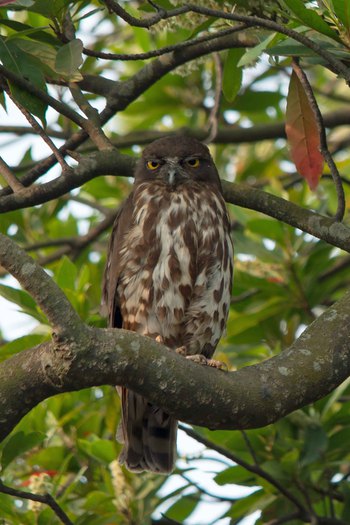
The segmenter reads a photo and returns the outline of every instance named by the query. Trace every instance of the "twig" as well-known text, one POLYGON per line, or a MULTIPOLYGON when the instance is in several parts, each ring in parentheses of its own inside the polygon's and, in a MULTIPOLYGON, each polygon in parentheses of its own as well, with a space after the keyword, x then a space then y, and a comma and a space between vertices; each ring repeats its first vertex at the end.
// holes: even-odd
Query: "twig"
POLYGON ((210 113, 208 121, 208 128, 209 132, 208 137, 203 142, 207 144, 210 143, 214 140, 217 135, 218 131, 218 122, 219 118, 220 106, 222 94, 222 87, 223 77, 222 66, 219 54, 217 53, 213 53, 213 57, 216 75, 215 86, 215 90, 214 105, 210 113))
POLYGON ((0 479, 0 492, 18 498, 30 500, 38 502, 44 504, 48 505, 53 511, 63 524, 68 525, 73 525, 73 522, 69 519, 67 515, 52 496, 49 493, 41 495, 12 488, 3 484, 0 479))
POLYGON ((46 143, 61 166, 63 174, 68 174, 71 170, 70 166, 67 163, 61 153, 52 140, 27 109, 21 104, 11 94, 10 90, 7 90, 7 95, 21 112, 27 120, 32 128, 43 140, 46 143))
POLYGON ((251 444, 246 432, 247 431, 242 430, 241 433, 248 449, 254 462, 254 464, 258 466, 259 464, 258 460, 253 447, 251 444))
MULTIPOLYGON (((0 133, 7 133, 5 134, 12 133, 18 135, 16 136, 21 136, 35 133, 31 126, 26 126, 4 125, 0 125, 0 133)), ((46 128, 46 133, 50 136, 64 140, 68 138, 66 133, 63 131, 55 130, 49 127, 46 128)))
POLYGON ((340 75, 349 83, 350 81, 350 72, 348 67, 326 50, 320 47, 316 42, 302 34, 292 29, 283 26, 272 20, 262 18, 255 16, 246 15, 230 12, 230 13, 193 4, 187 4, 178 8, 167 10, 160 10, 157 14, 144 19, 138 19, 132 16, 113 0, 105 0, 105 4, 109 7, 110 11, 119 15, 124 21, 133 26, 149 28, 160 21, 166 19, 190 12, 198 13, 206 16, 241 22, 250 27, 263 27, 285 35, 301 43, 312 50, 318 55, 324 58, 332 71, 340 75))
POLYGON ((50 106, 58 112, 69 119, 80 127, 82 127, 83 122, 84 118, 66 104, 57 100, 44 91, 38 88, 33 84, 22 77, 5 68, 4 66, 0 65, 0 76, 12 82, 21 88, 30 93, 37 98, 50 106))
POLYGON ((24 188, 22 184, 21 183, 12 172, 11 170, 5 161, 0 156, 0 173, 13 191, 14 192, 22 190, 24 188))
POLYGON ((328 149, 326 133, 322 115, 319 108, 311 86, 305 73, 300 66, 297 58, 293 58, 292 65, 294 71, 301 83, 304 89, 315 116, 320 139, 320 150, 330 170, 333 179, 337 194, 337 199, 338 203, 335 218, 336 221, 340 221, 343 219, 345 211, 345 198, 344 191, 340 175, 331 154, 328 149))
POLYGON ((0 264, 12 274, 19 282, 22 286, 33 298, 41 308, 54 328, 56 333, 64 334, 73 329, 74 333, 78 333, 82 323, 78 315, 65 295, 62 291, 46 272, 27 254, 14 241, 0 233, 0 264))
POLYGON ((299 512, 295 512, 277 519, 273 519, 265 523, 265 525, 281 525, 289 522, 294 521, 299 518, 300 518, 300 514, 299 512))
POLYGON ((287 489, 278 481, 272 477, 269 473, 265 471, 258 465, 252 465, 243 460, 223 447, 216 444, 202 436, 197 432, 187 426, 180 424, 179 429, 183 430, 188 435, 209 448, 228 458, 235 463, 241 466, 247 470, 261 477, 267 481, 273 486, 291 502, 296 506, 300 513, 304 516, 307 514, 306 510, 300 501, 287 489))
POLYGON ((346 81, 350 83, 350 72, 348 67, 339 60, 334 58, 332 54, 321 47, 311 39, 298 32, 287 27, 283 26, 272 20, 262 18, 255 16, 243 15, 231 12, 229 13, 192 4, 187 4, 189 11, 213 17, 217 17, 223 19, 243 22, 252 27, 264 27, 290 37, 295 40, 303 44, 314 51, 318 55, 324 58, 331 70, 343 76, 346 81))
POLYGON ((40 242, 25 247, 25 252, 30 252, 44 248, 59 246, 59 249, 46 256, 38 258, 38 264, 45 266, 59 259, 64 255, 70 255, 73 260, 79 255, 81 251, 91 244, 96 241, 98 237, 108 229, 113 223, 118 212, 118 209, 107 214, 105 218, 94 227, 86 234, 80 237, 72 237, 40 242))
POLYGON ((195 483, 187 476, 182 472, 181 473, 181 477, 187 482, 194 487, 201 493, 209 497, 218 500, 216 501, 235 502, 239 500, 239 498, 233 498, 215 495, 208 490, 204 488, 199 486, 195 483))
POLYGON ((177 16, 184 13, 188 12, 188 6, 183 6, 168 11, 161 8, 157 8, 157 14, 150 16, 145 19, 139 19, 131 15, 125 10, 116 2, 113 0, 105 0, 104 2, 111 12, 115 13, 131 26, 149 28, 156 24, 161 20, 177 16))
POLYGON ((73 98, 78 106, 87 118, 84 122, 82 127, 88 134, 92 141, 100 151, 113 149, 113 146, 102 130, 101 123, 98 111, 91 105, 83 94, 77 83, 69 82, 69 88, 73 98))
MULTIPOLYGON (((102 59, 113 60, 132 61, 141 60, 145 60, 163 55, 170 52, 176 51, 201 43, 207 42, 217 38, 235 33, 243 30, 249 27, 245 24, 241 24, 241 25, 231 28, 219 31, 215 33, 196 38, 191 39, 172 45, 167 46, 154 50, 148 52, 131 54, 123 53, 109 53, 92 50, 84 47, 82 52, 88 56, 102 59)), ((252 47, 257 43, 252 39, 245 42, 242 41, 245 47, 252 47)))

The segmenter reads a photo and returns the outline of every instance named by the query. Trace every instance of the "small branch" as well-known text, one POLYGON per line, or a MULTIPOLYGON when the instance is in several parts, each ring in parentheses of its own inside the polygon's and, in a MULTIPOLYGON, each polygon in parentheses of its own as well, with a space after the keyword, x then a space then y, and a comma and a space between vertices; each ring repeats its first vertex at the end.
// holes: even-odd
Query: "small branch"
POLYGON ((218 124, 220 113, 220 106, 222 94, 222 90, 223 74, 221 61, 218 53, 213 53, 213 57, 216 75, 215 86, 215 90, 214 105, 210 113, 208 121, 208 129, 209 133, 207 138, 205 139, 204 143, 208 144, 214 140, 217 135, 218 131, 218 124))
POLYGON ((255 465, 259 466, 259 463, 253 447, 251 444, 247 434, 243 429, 241 432, 241 433, 248 449, 253 460, 255 465))
MULTIPOLYGON (((2 133, 7 134, 11 133, 20 136, 28 135, 32 134, 36 134, 36 133, 31 126, 26 126, 4 125, 0 125, 0 134, 2 133)), ((55 130, 50 127, 46 128, 46 132, 49 136, 63 140, 68 139, 67 134, 63 131, 55 130)))
POLYGON ((348 67, 341 61, 335 58, 333 54, 321 47, 311 39, 302 34, 287 27, 283 26, 272 20, 262 18, 255 16, 243 15, 231 12, 229 13, 192 4, 187 4, 188 10, 197 13, 212 17, 215 17, 244 23, 251 27, 264 27, 271 30, 285 35, 299 42, 315 52, 318 55, 324 58, 329 68, 334 72, 342 76, 348 84, 350 81, 350 72, 348 67))
POLYGON ((342 223, 334 223, 334 219, 319 214, 301 207, 291 202, 266 192, 253 188, 246 184, 235 184, 222 181, 225 199, 228 202, 250 209, 261 212, 278 220, 297 228, 344 250, 350 253, 350 229, 342 223))
POLYGON ((198 485, 182 472, 181 471, 180 475, 187 483, 193 487, 202 494, 207 496, 218 501, 229 502, 236 502, 240 499, 238 498, 232 498, 225 496, 220 496, 212 493, 208 490, 198 485))
MULTIPOLYGON (((69 256, 74 259, 88 246, 97 240, 97 238, 109 228, 114 222, 117 211, 107 213, 104 220, 100 222, 86 234, 81 237, 73 237, 49 240, 40 242, 24 247, 25 252, 31 252, 42 249, 54 247, 59 247, 58 249, 46 256, 38 257, 37 262, 39 265, 44 267, 60 259, 65 255, 69 256)), ((6 270, 0 268, 0 277, 1 277, 7 274, 6 270)))
POLYGON ((70 166, 67 163, 61 153, 52 140, 27 109, 14 98, 9 90, 7 90, 7 95, 12 101, 24 116, 27 120, 34 131, 39 135, 52 151, 56 159, 61 166, 63 174, 68 174, 71 170, 70 166))
POLYGON ((145 19, 139 19, 131 15, 125 10, 116 2, 113 0, 104 0, 104 2, 110 11, 115 13, 131 26, 149 28, 151 27, 163 19, 166 19, 177 16, 180 14, 188 12, 188 7, 186 6, 181 7, 170 10, 165 10, 158 7, 157 14, 149 16, 145 19))
POLYGON ((138 19, 132 16, 113 0, 104 0, 110 11, 117 14, 130 25, 149 28, 161 20, 166 19, 190 12, 201 14, 210 17, 214 17, 243 23, 250 27, 263 27, 285 35, 301 43, 312 50, 318 55, 324 58, 329 68, 335 73, 340 75, 348 82, 350 82, 350 72, 347 66, 337 59, 329 52, 320 46, 315 42, 301 33, 281 25, 272 20, 262 18, 255 16, 244 15, 233 12, 226 12, 192 4, 188 4, 175 9, 159 11, 156 15, 151 16, 146 19, 138 19))
POLYGON ((0 493, 4 493, 17 498, 35 501, 49 506, 56 515, 64 525, 73 525, 73 522, 69 519, 67 515, 52 496, 49 493, 41 495, 12 488, 3 484, 0 479, 0 493))
POLYGON ((36 301, 48 318, 50 322, 57 332, 62 334, 71 329, 78 330, 80 325, 82 324, 77 314, 64 294, 49 276, 29 255, 10 239, 2 234, 0 234, 0 264, 11 273, 36 301))
POLYGON ((18 180, 4 160, 0 156, 0 173, 6 181, 11 189, 14 191, 12 192, 20 191, 24 188, 20 181, 18 180))
POLYGON ((85 114, 87 118, 84 122, 83 128, 88 134, 92 141, 100 151, 113 149, 113 146, 102 130, 101 123, 98 111, 90 104, 83 94, 77 83, 70 83, 69 88, 74 100, 83 113, 85 114))
MULTIPOLYGON (((102 59, 111 60, 133 61, 142 60, 147 60, 151 58, 158 57, 168 53, 181 50, 190 46, 195 45, 213 40, 223 36, 225 36, 242 31, 248 27, 246 24, 241 24, 235 27, 218 31, 214 33, 191 39, 172 45, 167 46, 147 52, 131 54, 113 53, 109 53, 83 48, 83 53, 89 56, 102 59)), ((244 47, 253 47, 256 43, 255 39, 251 38, 240 41, 244 47)))
POLYGON ((301 515, 306 515, 306 510, 299 500, 286 488, 278 481, 273 478, 269 473, 264 471, 258 464, 252 465, 243 460, 227 449, 209 440, 194 430, 184 425, 179 424, 179 428, 189 436, 206 446, 208 448, 214 450, 225 457, 229 459, 233 462, 241 466, 250 472, 261 477, 267 481, 273 486, 291 502, 296 506, 301 515))
POLYGON ((30 93, 37 98, 47 104, 54 109, 59 113, 63 115, 75 123, 81 128, 84 120, 77 112, 73 110, 66 104, 57 100, 44 91, 38 88, 33 84, 22 77, 5 68, 4 66, 0 65, 0 76, 7 79, 26 91, 30 93))
POLYGON ((315 116, 320 139, 320 151, 330 170, 336 190, 338 203, 337 210, 335 216, 335 220, 340 221, 343 219, 345 211, 345 196, 341 178, 336 165, 331 154, 328 149, 326 133, 322 115, 319 108, 311 86, 305 73, 302 68, 301 68, 297 59, 293 57, 292 64, 292 68, 300 81, 304 89, 315 116))
POLYGON ((299 512, 295 512, 282 517, 281 518, 273 519, 265 523, 267 524, 264 525, 282 525, 298 519, 302 519, 299 512))

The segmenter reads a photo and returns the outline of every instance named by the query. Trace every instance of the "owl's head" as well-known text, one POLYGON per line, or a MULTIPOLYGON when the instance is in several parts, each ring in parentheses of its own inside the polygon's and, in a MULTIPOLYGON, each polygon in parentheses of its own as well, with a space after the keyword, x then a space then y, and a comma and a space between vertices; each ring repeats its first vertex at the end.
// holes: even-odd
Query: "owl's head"
POLYGON ((135 183, 152 180, 161 180, 168 184, 172 189, 176 189, 179 184, 190 181, 198 181, 212 184, 221 190, 221 185, 218 173, 208 148, 203 144, 194 138, 185 136, 169 136, 154 141, 144 149, 141 159, 137 163, 135 174, 135 183))

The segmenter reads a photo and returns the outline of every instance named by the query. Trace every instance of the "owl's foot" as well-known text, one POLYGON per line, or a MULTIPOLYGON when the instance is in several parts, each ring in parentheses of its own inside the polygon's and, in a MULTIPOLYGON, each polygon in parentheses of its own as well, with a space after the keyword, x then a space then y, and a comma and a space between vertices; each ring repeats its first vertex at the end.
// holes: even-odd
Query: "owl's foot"
POLYGON ((159 343, 159 344, 163 344, 164 346, 164 340, 161 335, 158 335, 155 339, 155 341, 159 343))
POLYGON ((228 367, 226 363, 217 360, 211 359, 207 359, 206 365, 215 368, 220 369, 218 370, 228 371, 228 367))
POLYGON ((227 371, 228 369, 227 365, 225 363, 212 359, 210 359, 206 358, 203 354, 186 355, 186 346, 182 346, 176 349, 176 353, 185 357, 193 362, 203 365, 208 366, 222 370, 227 371))
POLYGON ((186 347, 184 346, 182 346, 175 349, 175 351, 176 353, 185 357, 186 357, 187 353, 186 351, 186 347))

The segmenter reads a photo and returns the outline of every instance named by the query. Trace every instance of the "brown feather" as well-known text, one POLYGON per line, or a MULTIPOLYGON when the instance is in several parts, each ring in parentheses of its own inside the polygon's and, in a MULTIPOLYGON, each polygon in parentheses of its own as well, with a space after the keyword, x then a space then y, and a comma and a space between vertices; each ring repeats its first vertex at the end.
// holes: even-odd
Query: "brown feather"
MULTIPOLYGON (((228 314, 232 281, 232 246, 229 233, 229 221, 221 190, 220 179, 207 147, 195 140, 187 137, 169 137, 154 142, 145 149, 136 169, 134 189, 119 212, 112 232, 106 269, 103 295, 109 316, 109 326, 129 329, 153 338, 159 338, 171 349, 185 346, 187 354, 200 354, 211 357, 224 330, 228 314)), ((148 470, 160 473, 169 473, 174 466, 176 441, 177 421, 138 394, 124 388, 119 388, 122 405, 122 419, 117 438, 125 444, 119 459, 132 471, 148 470)))

